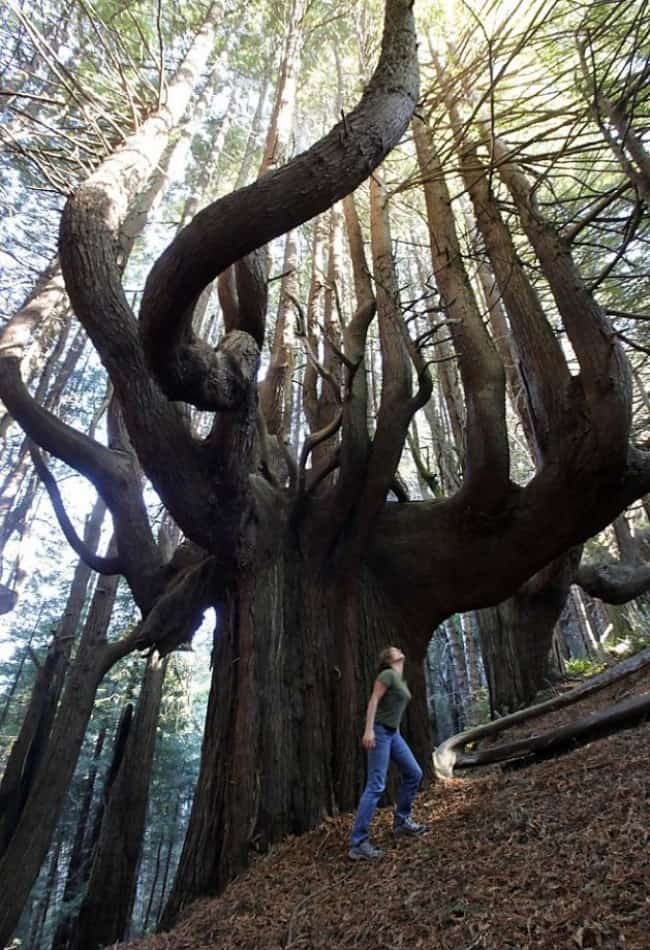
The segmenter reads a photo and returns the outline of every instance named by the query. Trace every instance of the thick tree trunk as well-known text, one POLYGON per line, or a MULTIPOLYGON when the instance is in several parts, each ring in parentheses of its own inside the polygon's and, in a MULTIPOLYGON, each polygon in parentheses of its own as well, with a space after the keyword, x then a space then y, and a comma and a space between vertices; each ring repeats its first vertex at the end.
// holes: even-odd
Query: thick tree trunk
POLYGON ((564 606, 576 565, 575 553, 570 553, 536 575, 511 597, 498 605, 478 611, 482 654, 487 675, 492 713, 502 715, 528 705, 544 685, 547 660, 552 644, 554 627, 564 606))
POLYGON ((132 911, 143 840, 156 735, 166 663, 155 654, 148 662, 139 698, 134 722, 129 733, 123 757, 111 787, 104 813, 99 838, 95 850, 88 887, 70 943, 73 950, 92 950, 124 939, 132 911))
MULTIPOLYGON (((330 562, 326 571, 316 572, 289 537, 273 561, 240 581, 236 593, 228 600, 223 627, 217 631, 213 679, 206 721, 201 767, 190 822, 175 884, 161 924, 168 928, 181 908, 201 894, 217 892, 248 863, 251 852, 262 851, 286 834, 302 832, 316 825, 323 816, 356 806, 364 775, 360 737, 378 649, 387 644, 405 640, 381 592, 367 576, 350 579, 338 574, 330 562)), ((421 657, 413 657, 406 674, 414 694, 406 730, 424 770, 429 770, 430 740, 421 657)))

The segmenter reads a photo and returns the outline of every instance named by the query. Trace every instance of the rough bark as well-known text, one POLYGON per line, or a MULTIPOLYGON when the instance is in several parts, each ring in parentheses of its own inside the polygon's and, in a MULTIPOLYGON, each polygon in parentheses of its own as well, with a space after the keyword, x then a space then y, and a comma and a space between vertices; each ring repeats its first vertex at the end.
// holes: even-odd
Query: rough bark
MULTIPOLYGON (((609 321, 584 280, 573 258, 569 245, 543 217, 536 206, 534 191, 523 173, 509 158, 507 148, 497 139, 494 144, 495 156, 499 162, 498 173, 509 189, 517 207, 523 229, 535 252, 580 365, 580 375, 572 379, 571 408, 579 406, 582 412, 593 417, 594 425, 606 438, 607 446, 599 446, 601 454, 606 451, 610 465, 626 464, 631 413, 631 378, 628 362, 609 321)), ((566 435, 562 454, 568 450, 572 432, 565 429, 566 435)))
MULTIPOLYGON (((360 739, 365 707, 373 679, 372 659, 383 643, 404 642, 401 625, 370 577, 357 577, 354 583, 330 564, 326 572, 305 561, 299 552, 310 546, 320 530, 315 525, 296 548, 290 526, 284 527, 285 544, 270 561, 242 580, 226 607, 224 626, 217 631, 217 645, 200 771, 190 822, 177 877, 163 920, 166 928, 181 908, 199 894, 218 892, 246 865, 252 852, 261 851, 284 835, 304 831, 338 808, 353 808, 360 790, 363 772, 360 739)), ((416 694, 409 722, 416 752, 426 770, 429 755, 427 738, 422 656, 410 651, 407 678, 416 694)))
MULTIPOLYGON (((155 621, 166 621, 169 640, 176 645, 188 632, 185 597, 194 570, 210 592, 203 603, 225 602, 227 620, 217 642, 215 670, 199 785, 180 872, 167 916, 200 892, 218 889, 248 860, 249 853, 288 831, 311 827, 323 811, 353 805, 359 788, 361 754, 351 721, 361 720, 371 680, 370 657, 378 645, 408 631, 407 653, 416 663, 421 660, 433 626, 457 610, 497 603, 573 544, 592 533, 650 485, 647 457, 604 453, 608 418, 576 416, 573 446, 563 465, 548 465, 524 488, 507 484, 507 459, 477 427, 482 413, 500 440, 503 410, 502 376, 473 317, 465 329, 466 382, 478 447, 470 452, 479 469, 494 448, 498 472, 487 500, 480 479, 448 499, 418 504, 384 504, 385 496, 372 498, 376 513, 361 543, 345 527, 325 546, 335 509, 303 497, 300 506, 252 471, 258 346, 250 320, 228 325, 225 339, 215 353, 189 336, 194 300, 216 274, 260 245, 326 208, 366 177, 402 134, 417 97, 409 0, 390 0, 387 6, 387 37, 379 67, 358 108, 306 154, 201 212, 168 249, 149 276, 142 317, 143 353, 121 291, 111 252, 122 194, 117 184, 80 190, 65 211, 63 245, 75 307, 86 323, 124 401, 128 431, 148 476, 190 540, 182 556, 202 545, 212 557, 194 560, 178 581, 173 602, 160 594, 160 569, 148 590, 148 643, 155 642, 155 621), (218 413, 210 436, 199 446, 148 375, 147 366, 172 399, 186 399, 218 413), (182 635, 171 635, 169 625, 185 618, 182 635), (556 514, 555 531, 547 532, 549 510, 556 514)), ((115 486, 116 457, 75 441, 69 431, 58 427, 52 451, 64 452, 115 486)), ((52 434, 41 416, 30 417, 44 439, 52 434)), ((411 726, 427 721, 416 704, 411 726)), ((120 515, 116 490, 110 499, 120 515)))
POLYGON ((422 119, 415 119, 413 125, 418 161, 424 181, 424 190, 435 279, 450 319, 450 330, 458 360, 466 401, 467 444, 463 485, 465 491, 480 490, 484 508, 502 503, 509 486, 509 452, 505 418, 505 376, 503 366, 482 322, 480 314, 463 261, 451 207, 451 200, 440 161, 422 119))
MULTIPOLYGON (((514 353, 518 372, 522 382, 518 387, 513 379, 510 384, 514 394, 523 387, 525 407, 520 413, 526 431, 531 429, 534 441, 543 454, 562 445, 562 422, 570 380, 568 368, 557 339, 545 315, 537 294, 524 273, 510 233, 502 219, 495 200, 488 188, 487 170, 474 155, 466 158, 463 165, 463 178, 471 196, 477 223, 485 245, 501 298, 506 308, 516 349, 514 353)), ((515 407, 519 403, 515 395, 515 407)))
POLYGON ((501 716, 527 705, 545 684, 547 660, 552 644, 554 627, 563 609, 575 571, 579 553, 575 552, 550 565, 527 582, 514 595, 495 607, 482 609, 478 613, 482 655, 487 675, 492 713, 501 716))
POLYGON ((294 354, 294 331, 295 321, 294 306, 291 298, 295 298, 298 288, 297 276, 298 258, 298 235, 296 231, 292 231, 287 235, 282 268, 282 279, 269 365, 265 379, 260 384, 260 410, 264 418, 269 434, 283 440, 287 437, 290 420, 290 410, 286 402, 291 389, 291 376, 294 354))

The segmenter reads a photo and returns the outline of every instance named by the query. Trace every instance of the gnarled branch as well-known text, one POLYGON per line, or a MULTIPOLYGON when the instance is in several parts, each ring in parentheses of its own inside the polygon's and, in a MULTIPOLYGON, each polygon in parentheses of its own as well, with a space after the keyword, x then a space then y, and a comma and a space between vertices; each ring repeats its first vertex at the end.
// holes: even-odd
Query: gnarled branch
POLYGON ((29 450, 34 466, 49 496, 60 526, 66 539, 73 549, 84 562, 96 572, 106 575, 123 574, 123 566, 119 557, 103 557, 96 554, 84 542, 77 533, 68 516, 57 484, 38 449, 34 444, 30 442, 29 450))
POLYGON ((575 582, 589 594, 611 604, 623 604, 647 592, 650 588, 650 565, 641 563, 631 564, 627 563, 593 564, 587 563, 580 566, 576 576, 575 582))
POLYGON ((401 138, 414 108, 419 93, 412 0, 387 0, 382 51, 377 68, 358 106, 324 138, 283 167, 205 208, 176 238, 153 267, 146 284, 141 311, 141 333, 149 367, 165 391, 177 392, 177 368, 182 365, 192 378, 214 371, 214 353, 206 345, 192 341, 189 320, 192 304, 205 285, 235 261, 330 207, 364 180, 401 138))

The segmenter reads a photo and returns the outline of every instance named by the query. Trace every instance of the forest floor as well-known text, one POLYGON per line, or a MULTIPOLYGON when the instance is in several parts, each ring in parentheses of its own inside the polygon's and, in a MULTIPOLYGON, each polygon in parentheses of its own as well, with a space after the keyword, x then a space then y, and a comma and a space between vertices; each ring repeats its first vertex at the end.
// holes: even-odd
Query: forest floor
MULTIPOLYGON (((276 950, 420 948, 433 950, 579 950, 593 947, 608 950, 650 950, 650 724, 645 723, 551 759, 515 769, 495 766, 431 785, 420 794, 413 816, 430 827, 421 839, 392 839, 390 809, 380 809, 374 821, 374 842, 386 851, 377 863, 349 862, 347 854, 351 815, 328 819, 307 835, 288 839, 260 858, 218 898, 196 902, 173 931, 131 943, 130 950, 276 950)), ((535 721, 534 732, 557 725, 633 695, 650 690, 650 671, 643 671, 575 705, 535 721)), ((499 738, 521 737, 534 728, 527 723, 499 738)))

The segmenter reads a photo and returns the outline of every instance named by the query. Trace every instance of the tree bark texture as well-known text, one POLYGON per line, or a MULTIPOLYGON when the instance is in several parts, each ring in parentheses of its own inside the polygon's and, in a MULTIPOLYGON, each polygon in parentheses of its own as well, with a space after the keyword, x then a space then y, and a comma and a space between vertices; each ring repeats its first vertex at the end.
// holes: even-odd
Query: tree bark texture
POLYGON ((382 645, 402 642, 412 662, 405 673, 415 695, 407 727, 422 767, 426 770, 431 756, 421 658, 409 651, 398 621, 370 576, 360 576, 353 582, 331 569, 315 573, 289 535, 272 561, 241 581, 226 606, 224 624, 216 633, 217 643, 199 779, 177 877, 161 925, 168 927, 182 907, 201 894, 219 892, 248 862, 249 856, 289 833, 299 833, 312 827, 325 815, 355 806, 363 784, 363 757, 360 743, 365 709, 374 676, 372 663, 382 645), (358 598, 352 612, 345 598, 358 598))
MULTIPOLYGON (((429 190, 432 254, 461 359, 468 429, 465 482, 451 497, 415 504, 386 502, 418 396, 410 396, 415 368, 421 390, 424 377, 405 329, 394 286, 385 200, 374 188, 374 269, 383 276, 378 320, 385 358, 378 427, 371 438, 365 416, 366 394, 361 381, 366 334, 376 306, 349 203, 346 211, 359 309, 343 334, 350 399, 342 411, 341 476, 316 498, 296 479, 287 486, 264 476, 257 464, 257 373, 264 328, 264 268, 251 283, 252 310, 235 309, 217 349, 195 337, 191 324, 196 300, 207 284, 233 264, 238 292, 252 272, 238 265, 242 257, 326 209, 365 179, 401 137, 413 113, 418 90, 411 0, 387 0, 386 35, 379 65, 357 108, 306 153, 199 212, 159 259, 146 282, 139 335, 123 290, 114 249, 129 192, 120 161, 85 183, 69 201, 63 218, 61 252, 71 299, 114 382, 132 444, 151 483, 187 538, 170 563, 157 555, 143 505, 123 503, 134 475, 121 452, 88 442, 32 407, 17 384, 9 391, 34 439, 99 482, 113 513, 125 575, 146 618, 139 645, 175 646, 189 635, 203 606, 219 603, 225 618, 216 640, 214 673, 199 781, 188 834, 165 922, 197 895, 220 890, 252 854, 288 832, 311 828, 322 814, 353 806, 360 790, 362 757, 359 740, 377 647, 400 642, 411 660, 416 699, 407 727, 423 765, 427 764, 424 694, 420 667, 432 629, 452 613, 498 603, 573 545, 593 534, 650 484, 648 458, 628 448, 629 420, 623 413, 582 413, 582 403, 571 406, 571 441, 562 459, 552 458, 525 487, 510 483, 503 367, 483 325, 461 259, 445 187, 429 190), (204 440, 195 439, 176 400, 216 413, 212 430, 204 440), (609 453, 610 422, 617 420, 617 452, 609 453), (555 513, 554 531, 548 531, 549 510, 555 513)), ((625 367, 603 355, 602 327, 569 307, 572 337, 585 336, 579 355, 590 397, 625 387, 625 367)), ((27 877, 22 868, 8 885, 17 900, 27 877)), ((21 824, 16 834, 28 856, 30 843, 21 824)))
POLYGON ((552 644, 554 627, 564 607, 576 566, 578 556, 574 553, 560 559, 529 580, 511 597, 496 606, 478 611, 481 650, 487 676, 492 714, 504 715, 530 704, 536 693, 544 686, 548 657, 552 644))

